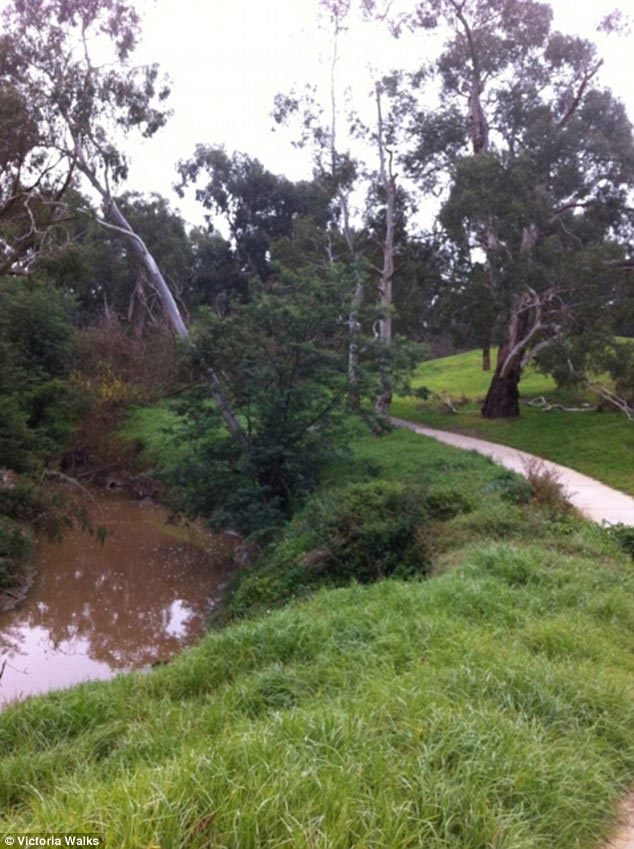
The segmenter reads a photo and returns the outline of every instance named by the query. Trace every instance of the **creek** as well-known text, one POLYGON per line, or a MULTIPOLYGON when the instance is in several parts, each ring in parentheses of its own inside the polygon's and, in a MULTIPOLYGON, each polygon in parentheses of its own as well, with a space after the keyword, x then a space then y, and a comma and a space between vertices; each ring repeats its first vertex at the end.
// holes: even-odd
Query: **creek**
POLYGON ((50 690, 64 688, 87 680, 106 679, 124 671, 146 667, 165 661, 204 636, 206 618, 218 600, 221 588, 233 567, 232 552, 235 542, 231 537, 211 535, 198 526, 180 527, 169 523, 166 509, 150 501, 136 501, 117 493, 95 492, 86 505, 92 523, 107 529, 104 542, 77 527, 65 533, 61 542, 39 540, 36 551, 37 578, 27 598, 14 610, 0 614, 0 690, 0 709, 10 702, 50 690))

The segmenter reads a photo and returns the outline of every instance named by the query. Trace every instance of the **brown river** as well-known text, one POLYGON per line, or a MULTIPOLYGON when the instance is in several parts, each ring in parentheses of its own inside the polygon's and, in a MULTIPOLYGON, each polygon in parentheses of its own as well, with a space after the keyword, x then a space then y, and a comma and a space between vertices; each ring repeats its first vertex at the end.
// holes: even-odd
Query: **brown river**
POLYGON ((198 641, 205 632, 205 622, 233 565, 231 555, 235 540, 214 536, 196 527, 188 528, 167 524, 167 512, 157 504, 99 492, 87 506, 92 521, 108 530, 104 543, 78 528, 66 533, 61 543, 41 541, 36 551, 38 574, 29 596, 13 611, 0 613, 0 670, 5 667, 0 680, 0 709, 9 702, 54 689, 64 688, 86 680, 110 678, 117 673, 165 661, 184 648, 198 641))

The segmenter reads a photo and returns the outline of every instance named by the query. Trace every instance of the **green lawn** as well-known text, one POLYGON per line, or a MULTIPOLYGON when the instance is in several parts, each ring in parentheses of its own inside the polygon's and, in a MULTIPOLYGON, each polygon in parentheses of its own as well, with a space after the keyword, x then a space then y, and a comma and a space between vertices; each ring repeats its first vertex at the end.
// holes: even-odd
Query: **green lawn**
MULTIPOLYGON (((445 430, 453 430, 519 448, 578 470, 634 496, 634 425, 621 414, 614 412, 569 413, 558 411, 546 412, 523 406, 518 420, 482 420, 479 411, 479 401, 486 393, 491 374, 481 372, 479 352, 475 351, 424 363, 418 368, 413 383, 414 387, 424 386, 441 396, 448 395, 455 401, 468 397, 472 402, 459 407, 458 415, 434 411, 439 405, 427 404, 412 396, 395 399, 391 411, 393 415, 445 430)), ((520 390, 524 399, 542 395, 555 399, 563 397, 556 393, 552 380, 530 368, 520 384, 520 390)))
POLYGON ((572 516, 554 516, 504 497, 512 477, 481 456, 455 450, 402 431, 381 438, 360 438, 349 462, 334 469, 326 488, 363 478, 398 479, 455 487, 472 503, 472 509, 442 524, 434 578, 407 582, 389 580, 370 586, 321 591, 309 599, 213 633, 165 667, 34 699, 0 714, 0 832, 101 832, 116 849, 204 847, 223 849, 484 849, 594 849, 606 835, 634 774, 634 568, 603 531, 572 516))
MULTIPOLYGON (((447 357, 426 361, 417 368, 413 383, 414 387, 425 386, 435 393, 448 395, 453 399, 468 398, 472 399, 485 397, 491 378, 491 372, 486 373, 481 370, 481 351, 471 351, 447 357)), ((554 381, 548 376, 541 374, 536 369, 528 367, 522 381, 522 392, 531 396, 549 393, 555 388, 554 381)))

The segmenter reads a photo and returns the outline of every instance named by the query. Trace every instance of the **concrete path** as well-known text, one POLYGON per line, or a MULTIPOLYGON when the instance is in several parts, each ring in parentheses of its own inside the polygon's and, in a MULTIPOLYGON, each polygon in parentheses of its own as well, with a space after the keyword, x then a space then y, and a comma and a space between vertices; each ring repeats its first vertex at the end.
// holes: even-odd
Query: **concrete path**
POLYGON ((567 467, 542 459, 523 451, 510 447, 450 432, 437 430, 402 419, 391 417, 392 424, 465 450, 472 450, 485 455, 506 468, 525 476, 528 464, 537 461, 542 463, 545 468, 554 472, 563 488, 569 501, 588 518, 598 523, 634 525, 634 498, 567 467))
POLYGON ((634 849, 634 794, 631 794, 625 801, 622 808, 621 820, 618 828, 611 840, 606 844, 605 849, 634 849))

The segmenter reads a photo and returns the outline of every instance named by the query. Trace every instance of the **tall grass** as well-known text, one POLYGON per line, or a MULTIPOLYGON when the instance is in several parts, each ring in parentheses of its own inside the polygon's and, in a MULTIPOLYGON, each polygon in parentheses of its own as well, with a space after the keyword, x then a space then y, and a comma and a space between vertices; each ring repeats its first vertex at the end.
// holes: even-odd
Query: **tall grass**
POLYGON ((30 701, 0 716, 0 831, 102 831, 110 846, 125 847, 340 847, 467 847, 593 847, 602 836, 634 770, 634 568, 618 558, 603 568, 584 558, 549 554, 542 549, 491 542, 472 551, 461 567, 428 582, 402 583, 396 581, 321 593, 309 602, 213 634, 167 667, 30 701))

